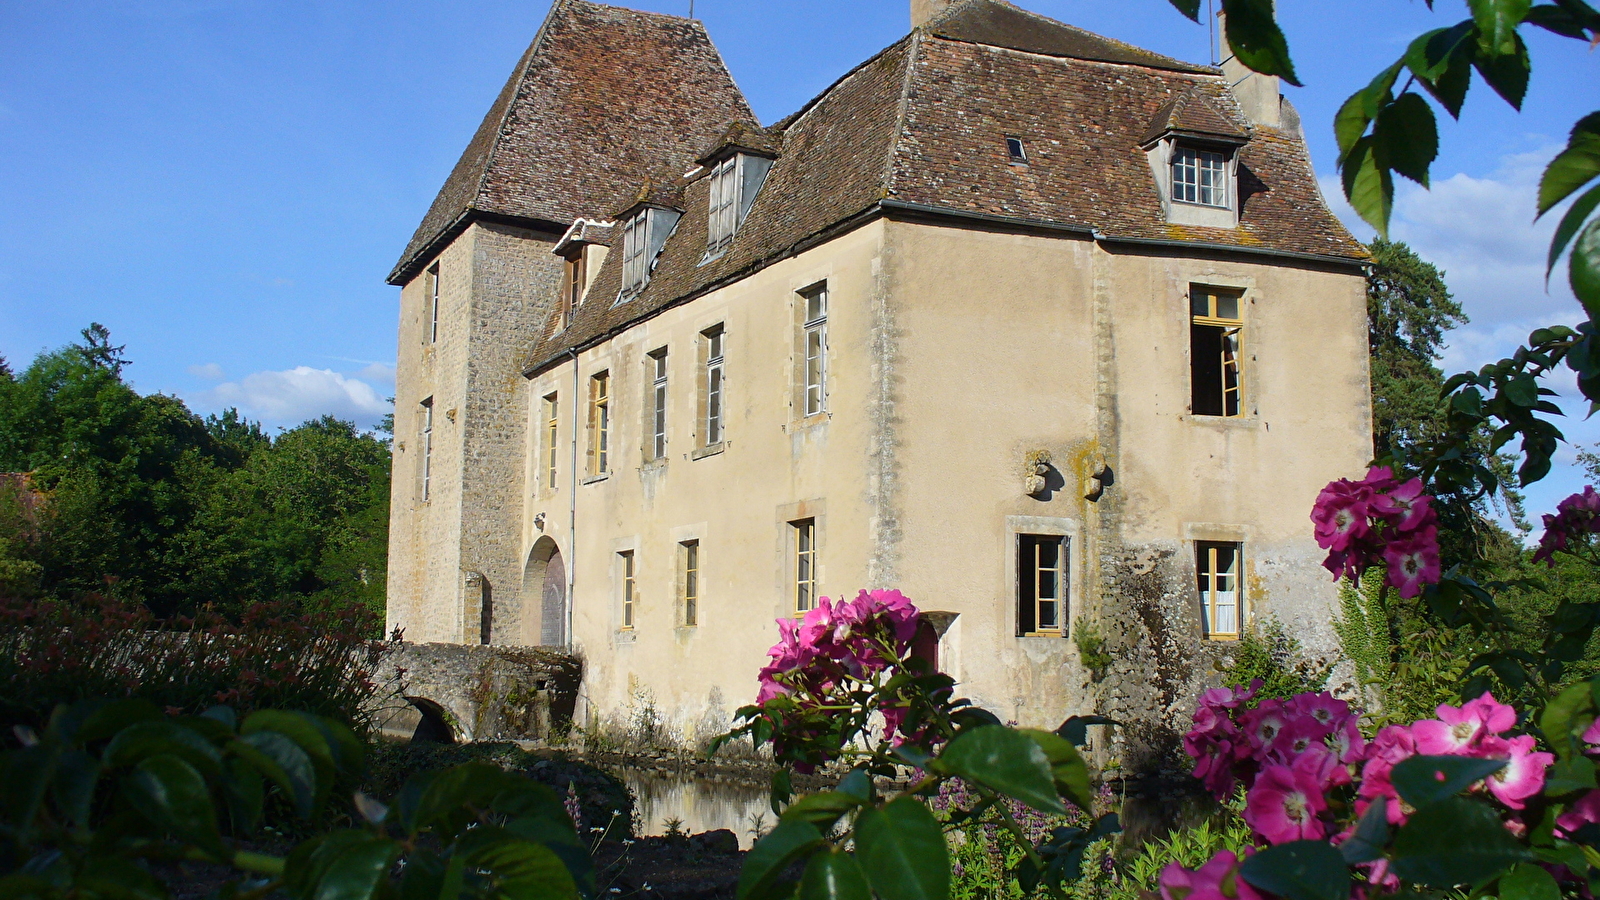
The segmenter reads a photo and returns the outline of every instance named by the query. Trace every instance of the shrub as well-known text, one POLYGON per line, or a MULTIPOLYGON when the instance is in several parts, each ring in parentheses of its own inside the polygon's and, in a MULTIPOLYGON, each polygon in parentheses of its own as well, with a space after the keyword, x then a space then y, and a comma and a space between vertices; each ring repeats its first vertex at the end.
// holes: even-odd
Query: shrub
POLYGON ((1246 686, 1259 679, 1263 683, 1256 695, 1256 702, 1268 698, 1286 699, 1297 694, 1323 690, 1333 670, 1324 660, 1308 660, 1299 641, 1287 633, 1281 622, 1273 617, 1243 633, 1232 654, 1232 661, 1226 668, 1225 684, 1229 686, 1246 686))
POLYGON ((390 649, 363 636, 371 629, 370 614, 359 609, 300 615, 283 606, 260 604, 247 609, 239 623, 229 623, 212 611, 160 623, 142 606, 100 597, 79 603, 0 601, 0 724, 42 727, 53 707, 92 697, 144 699, 170 711, 197 714, 217 704, 228 704, 244 713, 261 708, 291 709, 334 718, 363 735, 372 733, 376 685, 371 678, 390 649))

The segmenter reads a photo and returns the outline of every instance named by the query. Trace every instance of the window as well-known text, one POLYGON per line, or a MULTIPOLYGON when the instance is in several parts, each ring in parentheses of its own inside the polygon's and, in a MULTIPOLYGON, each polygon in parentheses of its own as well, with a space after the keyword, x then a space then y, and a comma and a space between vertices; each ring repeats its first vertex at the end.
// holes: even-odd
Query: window
POLYGON ((652 371, 651 392, 651 433, 649 453, 649 460, 660 460, 666 457, 667 431, 668 354, 666 347, 649 354, 649 365, 652 371))
POLYGON ((829 299, 825 283, 801 293, 805 303, 805 320, 803 324, 804 358, 804 416, 810 416, 825 412, 826 399, 827 303, 829 299))
POLYGON ((1171 197, 1176 201, 1218 207, 1229 207, 1227 184, 1228 178, 1226 157, 1220 152, 1200 150, 1190 147, 1174 146, 1171 161, 1171 197))
POLYGON ((635 621, 636 585, 634 552, 630 550, 618 553, 621 578, 621 628, 625 630, 633 629, 635 621))
POLYGON ((703 442, 707 447, 724 441, 724 391, 725 387, 724 358, 725 335, 722 326, 718 325, 702 333, 705 350, 704 408, 705 412, 703 442))
POLYGON ((623 241, 623 292, 633 292, 642 289, 647 278, 649 261, 647 256, 648 238, 647 229, 648 209, 628 219, 624 226, 623 241))
POLYGON ((609 371, 601 371, 590 378, 590 408, 589 421, 590 439, 588 451, 589 476, 600 476, 608 473, 609 426, 610 422, 609 393, 609 371))
POLYGON ((710 207, 708 223, 708 252, 716 252, 723 249, 730 243, 737 224, 739 194, 737 180, 737 168, 738 156, 734 155, 724 160, 713 168, 709 183, 710 207))
POLYGON ((561 303, 561 325, 563 329, 570 327, 575 311, 582 302, 586 288, 585 248, 580 246, 576 254, 566 261, 565 281, 567 289, 561 303))
POLYGON ((683 624, 688 627, 697 625, 700 594, 700 565, 698 540, 691 540, 680 543, 680 556, 682 563, 683 607, 683 624))
POLYGON ((557 445, 558 425, 558 394, 552 393, 543 397, 544 423, 544 469, 547 488, 552 489, 556 488, 558 451, 557 445))
POLYGON ((1190 360, 1192 396, 1191 411, 1193 415, 1232 417, 1241 416, 1241 389, 1242 295, 1238 292, 1198 286, 1191 288, 1191 337, 1190 360))
POLYGON ((1018 535, 1018 634, 1023 635, 1064 635, 1068 610, 1069 540, 1061 535, 1018 535))
POLYGON ((1202 610, 1202 626, 1206 637, 1212 639, 1236 639, 1239 634, 1243 612, 1239 584, 1243 546, 1236 542, 1203 542, 1196 542, 1198 587, 1202 610))
POLYGON ((433 398, 429 397, 421 402, 420 455, 420 499, 425 503, 430 499, 431 477, 431 458, 433 423, 433 398))
POLYGON ((1013 164, 1025 165, 1027 162, 1027 157, 1023 141, 1019 138, 1013 137, 1007 137, 1006 142, 1009 160, 1013 164))
POLYGON ((798 616, 813 608, 817 603, 816 582, 815 519, 804 519, 790 523, 794 553, 794 588, 795 612, 798 616))
POLYGON ((430 307, 431 311, 428 342, 433 343, 437 342, 439 326, 440 288, 440 265, 436 262, 427 269, 427 287, 430 297, 430 307))

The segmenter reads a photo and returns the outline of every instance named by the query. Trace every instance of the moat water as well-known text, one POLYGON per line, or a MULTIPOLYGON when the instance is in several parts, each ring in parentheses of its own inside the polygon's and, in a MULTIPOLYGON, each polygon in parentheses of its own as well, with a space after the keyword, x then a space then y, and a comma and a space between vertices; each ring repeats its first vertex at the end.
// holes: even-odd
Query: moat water
POLYGON ((769 806, 769 788, 763 785, 629 768, 612 768, 612 772, 634 793, 637 831, 642 836, 666 835, 675 821, 679 831, 690 834, 726 829, 738 836, 741 848, 749 849, 758 835, 770 830, 776 819, 769 806))

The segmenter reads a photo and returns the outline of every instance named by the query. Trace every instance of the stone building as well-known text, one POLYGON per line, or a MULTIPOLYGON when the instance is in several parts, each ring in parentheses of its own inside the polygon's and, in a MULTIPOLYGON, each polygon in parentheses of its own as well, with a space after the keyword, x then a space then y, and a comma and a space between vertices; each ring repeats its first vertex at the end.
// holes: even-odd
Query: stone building
POLYGON ((927 648, 973 698, 1005 718, 1042 725, 1088 709, 1153 723, 1171 718, 1248 623, 1275 616, 1312 648, 1330 646, 1334 589, 1321 568, 1306 515, 1323 483, 1361 470, 1371 451, 1362 249, 1331 215, 1317 189, 1297 114, 1268 77, 1181 62, 1040 17, 1000 0, 912 0, 912 31, 771 127, 757 124, 699 22, 571 0, 558 1, 389 278, 402 288, 388 619, 414 640, 572 646, 586 661, 580 716, 604 720, 646 703, 689 740, 717 731, 749 699, 779 618, 863 588, 898 587, 927 611, 927 648), (1090 672, 1076 639, 1101 635, 1111 664, 1090 672))

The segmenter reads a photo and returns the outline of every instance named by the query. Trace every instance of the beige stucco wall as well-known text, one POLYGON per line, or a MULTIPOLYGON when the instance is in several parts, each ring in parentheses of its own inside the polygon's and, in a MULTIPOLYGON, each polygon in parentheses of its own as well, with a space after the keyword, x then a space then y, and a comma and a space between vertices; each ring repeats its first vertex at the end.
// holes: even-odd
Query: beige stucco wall
POLYGON ((1211 260, 1159 248, 1110 247, 1072 234, 1021 234, 880 220, 638 325, 529 381, 530 435, 543 436, 538 399, 555 391, 562 402, 558 483, 545 484, 539 438, 528 443, 523 559, 541 538, 553 539, 574 571, 573 640, 586 659, 585 701, 596 718, 623 722, 647 706, 689 740, 723 728, 730 711, 753 697, 756 673, 792 600, 787 521, 814 514, 818 522, 820 591, 835 598, 865 587, 899 587, 925 608, 959 614, 941 644, 941 661, 972 697, 1006 718, 1046 725, 1091 708, 1138 718, 1171 719, 1226 649, 1200 638, 1192 540, 1244 541, 1248 596, 1255 614, 1280 617, 1315 651, 1329 648, 1333 587, 1321 573, 1306 514, 1318 488, 1332 478, 1358 473, 1370 453, 1363 282, 1356 269, 1235 255, 1211 260), (1106 633, 1118 662, 1097 682, 1082 668, 1070 639, 1015 636, 1015 533, 1061 533, 1072 537, 1071 619, 1086 615, 1106 633), (1243 288, 1246 300, 1246 417, 1225 422, 1188 416, 1188 288, 1191 283, 1243 288), (825 279, 829 285, 829 417, 813 425, 795 419, 796 291, 825 279), (696 459, 698 334, 718 322, 727 329, 728 441, 723 453, 696 459), (573 453, 585 463, 588 379, 602 369, 612 373, 613 461, 608 478, 573 484, 573 453), (648 352, 670 349, 669 452, 665 463, 645 462, 648 352), (697 627, 682 627, 676 545, 691 538, 701 541, 703 593, 697 627), (1024 456, 1049 450, 1063 483, 1040 500, 1023 492, 1024 456), (619 551, 634 551, 638 594, 635 628, 621 630, 619 551), (1109 465, 1114 481, 1095 501, 1086 498, 1100 465, 1109 465))

